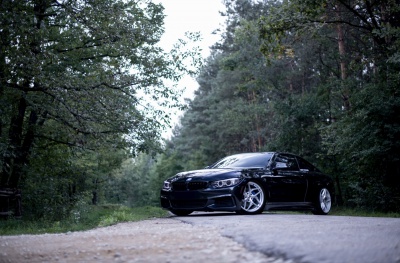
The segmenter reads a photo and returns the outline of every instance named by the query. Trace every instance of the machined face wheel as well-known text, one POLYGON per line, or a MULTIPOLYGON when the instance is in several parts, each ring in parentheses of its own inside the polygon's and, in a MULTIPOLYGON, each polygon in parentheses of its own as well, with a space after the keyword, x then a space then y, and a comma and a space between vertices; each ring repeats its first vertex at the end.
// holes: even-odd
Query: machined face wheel
POLYGON ((320 205, 321 209, 324 213, 328 213, 330 211, 331 207, 331 196, 328 189, 324 188, 322 189, 321 189, 319 198, 320 202, 320 205))
POLYGON ((246 184, 246 185, 244 189, 243 196, 240 213, 247 214, 255 214, 260 213, 264 210, 265 202, 265 194, 263 189, 261 185, 260 186, 257 182, 251 181, 246 184))
POLYGON ((330 193, 328 189, 327 188, 323 188, 319 191, 318 202, 316 205, 315 214, 325 215, 329 213, 331 209, 332 203, 332 201, 330 193))

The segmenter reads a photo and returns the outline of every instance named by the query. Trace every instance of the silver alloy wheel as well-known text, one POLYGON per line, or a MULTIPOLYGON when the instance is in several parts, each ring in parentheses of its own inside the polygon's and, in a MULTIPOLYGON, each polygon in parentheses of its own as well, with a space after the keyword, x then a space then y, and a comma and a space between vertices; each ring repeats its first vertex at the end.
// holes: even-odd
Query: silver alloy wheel
POLYGON ((243 194, 243 198, 241 206, 242 210, 247 213, 256 213, 260 211, 260 209, 263 209, 265 195, 264 197, 264 192, 260 185, 254 182, 251 181, 246 184, 243 194))
POLYGON ((331 200, 331 196, 329 190, 325 188, 323 188, 320 190, 319 197, 319 203, 321 211, 326 214, 330 212, 332 202, 331 200))

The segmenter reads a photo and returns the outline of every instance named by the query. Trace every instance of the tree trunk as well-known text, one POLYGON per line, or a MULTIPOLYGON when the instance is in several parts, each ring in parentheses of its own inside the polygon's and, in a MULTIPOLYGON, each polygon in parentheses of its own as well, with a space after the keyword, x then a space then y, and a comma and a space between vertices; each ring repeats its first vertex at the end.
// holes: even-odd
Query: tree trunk
POLYGON ((15 115, 11 118, 8 139, 8 146, 4 156, 0 176, 0 189, 1 189, 13 192, 13 194, 8 196, 3 196, 0 201, 0 211, 3 213, 11 213, 10 210, 14 210, 13 215, 17 217, 21 217, 21 194, 19 189, 19 183, 24 171, 24 167, 26 167, 29 162, 29 156, 35 137, 35 126, 37 125, 38 117, 35 111, 30 112, 29 118, 26 118, 27 112, 27 104, 23 94, 18 102, 16 109, 15 115), (28 119, 28 124, 24 124, 25 119, 28 119), (9 205, 11 201, 13 205, 9 205))
MULTIPOLYGON (((28 106, 25 97, 27 93, 22 93, 20 96, 19 101, 15 103, 15 115, 11 117, 8 139, 8 144, 0 173, 0 187, 17 188, 23 172, 23 168, 28 162, 30 150, 34 140, 34 128, 37 124, 38 116, 36 112, 32 110, 28 119, 28 123, 24 125, 24 123, 28 114, 27 109, 28 106)), ((37 22, 36 23, 35 27, 40 30, 41 22, 44 18, 44 14, 49 2, 43 1, 38 1, 34 3, 34 9, 37 22)), ((34 41, 30 43, 32 53, 37 54, 40 49, 40 43, 34 41)), ((28 91, 32 80, 29 77, 22 82, 22 88, 28 91)))
POLYGON ((92 205, 97 205, 98 201, 98 187, 99 181, 97 178, 93 180, 94 186, 94 188, 92 192, 92 205))
POLYGON ((20 168, 17 167, 21 162, 20 158, 22 157, 21 153, 23 126, 24 119, 27 105, 24 97, 21 96, 15 115, 11 119, 9 134, 9 141, 8 145, 3 162, 3 166, 2 166, 0 186, 3 187, 16 188, 17 186, 18 178, 14 178, 21 176, 17 173, 19 173, 20 168))
MULTIPOLYGON (((348 87, 347 86, 344 82, 347 78, 347 67, 346 58, 347 54, 346 53, 344 37, 343 26, 342 24, 338 23, 337 26, 338 44, 339 54, 340 64, 340 68, 342 92, 343 105, 345 110, 349 111, 351 107, 349 99, 350 96, 348 87)), ((336 5, 336 14, 339 22, 340 20, 341 22, 341 5, 336 5)))

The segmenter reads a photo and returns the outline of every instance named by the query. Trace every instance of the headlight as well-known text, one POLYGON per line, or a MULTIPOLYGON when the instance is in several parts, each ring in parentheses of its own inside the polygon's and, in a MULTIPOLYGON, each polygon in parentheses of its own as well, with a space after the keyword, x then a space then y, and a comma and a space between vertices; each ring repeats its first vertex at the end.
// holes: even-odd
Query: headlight
POLYGON ((166 191, 170 191, 172 187, 172 184, 168 181, 164 181, 163 185, 162 190, 166 191))
POLYGON ((232 179, 221 180, 212 182, 211 184, 214 188, 218 188, 229 187, 233 186, 239 183, 240 181, 240 179, 238 178, 230 178, 232 179))

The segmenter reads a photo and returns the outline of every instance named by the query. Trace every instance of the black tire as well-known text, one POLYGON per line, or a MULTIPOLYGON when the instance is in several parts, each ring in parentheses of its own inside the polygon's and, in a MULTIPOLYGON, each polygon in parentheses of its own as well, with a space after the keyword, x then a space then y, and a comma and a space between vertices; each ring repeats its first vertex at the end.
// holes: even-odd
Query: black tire
POLYGON ((330 212, 332 204, 332 200, 330 192, 327 188, 321 188, 320 191, 318 191, 314 208, 313 213, 313 214, 320 215, 326 215, 330 212))
POLYGON ((186 216, 192 213, 194 211, 190 210, 179 210, 171 209, 170 212, 177 216, 186 216))
POLYGON ((266 197, 264 188, 258 182, 254 181, 249 181, 245 186, 245 187, 243 191, 243 198, 241 202, 241 209, 236 213, 243 214, 259 214, 263 212, 265 207, 266 201, 266 197))

